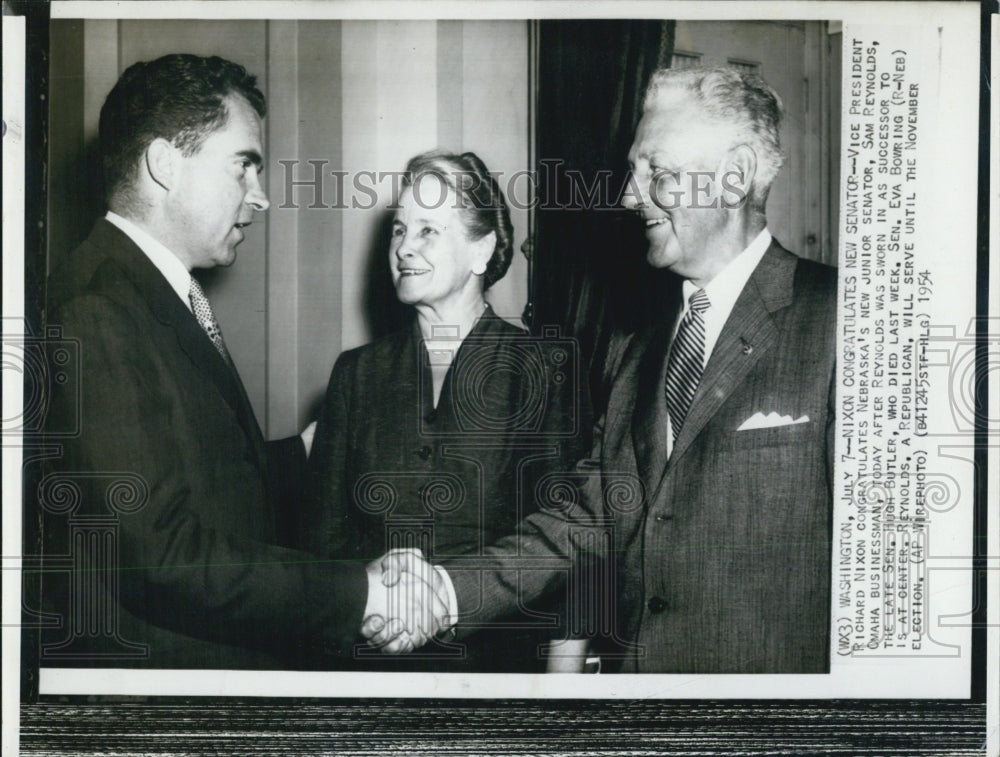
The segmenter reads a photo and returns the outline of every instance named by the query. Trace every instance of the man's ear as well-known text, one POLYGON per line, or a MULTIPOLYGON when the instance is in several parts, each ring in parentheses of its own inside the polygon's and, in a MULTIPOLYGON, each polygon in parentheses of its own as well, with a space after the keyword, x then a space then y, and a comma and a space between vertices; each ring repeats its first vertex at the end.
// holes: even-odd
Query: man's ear
POLYGON ((743 206, 748 200, 755 179, 757 168, 757 157, 755 151, 749 145, 741 144, 731 149, 724 164, 721 185, 722 194, 721 201, 723 207, 737 209, 743 206))
POLYGON ((494 250, 496 246, 496 233, 492 231, 483 237, 473 242, 474 250, 475 254, 472 266, 472 273, 476 275, 483 275, 493 255, 494 250))
POLYGON ((145 169, 151 180, 166 190, 170 190, 173 186, 176 179, 180 154, 179 150, 167 140, 162 138, 156 138, 150 143, 145 152, 145 169))

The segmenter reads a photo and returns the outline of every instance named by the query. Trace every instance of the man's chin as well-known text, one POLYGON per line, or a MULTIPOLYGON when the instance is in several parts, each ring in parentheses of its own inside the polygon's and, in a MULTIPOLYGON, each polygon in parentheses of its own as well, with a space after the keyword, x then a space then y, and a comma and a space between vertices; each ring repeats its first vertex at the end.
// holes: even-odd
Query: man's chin
POLYGON ((676 257, 669 252, 664 245, 650 244, 646 254, 647 263, 654 268, 668 268, 676 261, 676 257))
POLYGON ((229 267, 237 260, 237 253, 235 246, 227 249, 219 254, 215 259, 216 266, 221 267, 229 267))

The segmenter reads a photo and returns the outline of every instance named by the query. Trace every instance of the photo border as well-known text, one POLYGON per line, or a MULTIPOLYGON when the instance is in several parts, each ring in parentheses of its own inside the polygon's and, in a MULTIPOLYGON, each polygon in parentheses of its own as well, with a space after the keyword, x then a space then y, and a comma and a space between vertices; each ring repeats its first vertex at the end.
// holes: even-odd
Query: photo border
MULTIPOLYGON (((411 753, 438 754, 451 742, 419 729, 439 721, 442 708, 468 712, 481 725, 481 734, 529 733, 522 741, 511 736, 508 752, 500 752, 495 744, 474 745, 476 726, 449 729, 465 742, 466 753, 537 753, 540 746, 555 752, 598 750, 613 754, 653 748, 664 754, 687 752, 686 733, 711 739, 715 728, 732 723, 744 735, 739 748, 767 751, 771 746, 795 744, 794 754, 810 754, 831 748, 894 747, 907 754, 982 754, 986 744, 975 747, 976 724, 986 720, 988 683, 986 657, 997 652, 987 649, 987 609, 985 601, 973 602, 972 687, 968 700, 713 700, 605 701, 561 700, 385 700, 236 699, 153 697, 97 705, 81 697, 37 697, 37 667, 22 667, 20 721, 26 753, 72 744, 72 751, 106 749, 108 732, 131 733, 144 742, 143 753, 175 753, 178 723, 226 718, 226 729, 254 740, 233 744, 233 736, 194 735, 190 753, 218 754, 229 748, 240 754, 273 754, 280 742, 296 743, 296 735, 311 738, 308 748, 375 751, 404 748, 411 753), (582 737, 601 725, 615 735, 604 749, 582 737), (301 713, 289 723, 274 724, 277 716, 301 713), (381 720, 389 714, 398 720, 385 731, 381 720), (129 728, 141 714, 144 732, 129 728), (254 736, 272 729, 276 735, 271 739, 254 736), (377 708, 381 717, 369 720, 372 708, 377 708), (331 723, 344 725, 340 732, 330 730, 331 723), (553 722, 561 717, 573 724, 553 722)), ((987 85, 991 44, 991 3, 983 2, 982 8, 982 52, 980 100, 980 153, 977 263, 980 273, 977 294, 977 368, 986 376, 991 323, 996 323, 996 312, 987 312, 991 281, 997 273, 990 256, 990 99, 987 85)), ((46 224, 44 175, 47 115, 43 99, 26 98, 25 205, 25 250, 43 249, 46 224)), ((985 414, 977 419, 974 557, 975 601, 987 597, 987 580, 996 585, 997 559, 995 545, 987 551, 989 485, 996 485, 996 455, 989 459, 990 443, 985 414)), ((47 5, 10 3, 27 20, 27 87, 29 95, 47 92, 47 5)), ((25 303, 41 303, 38 271, 26 270, 25 303)), ((977 384, 982 401, 978 407, 989 408, 986 381, 977 384)), ((727 753, 722 743, 701 747, 702 753, 727 753)), ((22 660, 32 660, 32 649, 22 648, 22 660)), ((26 255, 25 266, 38 264, 26 255)))

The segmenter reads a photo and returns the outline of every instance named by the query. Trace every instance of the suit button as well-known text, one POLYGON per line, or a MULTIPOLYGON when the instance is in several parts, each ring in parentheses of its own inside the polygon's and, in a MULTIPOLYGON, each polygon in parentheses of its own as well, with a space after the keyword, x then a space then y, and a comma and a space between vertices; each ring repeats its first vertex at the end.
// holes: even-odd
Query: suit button
POLYGON ((423 460, 428 460, 432 454, 433 450, 428 446, 425 445, 417 451, 417 455, 423 460))
POLYGON ((660 597, 654 596, 648 600, 647 607, 650 612, 655 614, 664 611, 666 608, 666 601, 660 597))

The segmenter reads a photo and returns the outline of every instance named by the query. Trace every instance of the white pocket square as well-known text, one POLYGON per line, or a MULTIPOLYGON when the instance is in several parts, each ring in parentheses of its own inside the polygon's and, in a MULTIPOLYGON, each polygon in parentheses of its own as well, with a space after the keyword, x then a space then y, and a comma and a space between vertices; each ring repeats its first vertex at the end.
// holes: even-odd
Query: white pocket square
POLYGON ((795 420, 789 415, 780 415, 776 412, 772 412, 765 415, 759 411, 745 421, 737 430, 738 431, 771 428, 805 423, 809 421, 809 415, 804 415, 795 420))

